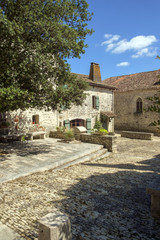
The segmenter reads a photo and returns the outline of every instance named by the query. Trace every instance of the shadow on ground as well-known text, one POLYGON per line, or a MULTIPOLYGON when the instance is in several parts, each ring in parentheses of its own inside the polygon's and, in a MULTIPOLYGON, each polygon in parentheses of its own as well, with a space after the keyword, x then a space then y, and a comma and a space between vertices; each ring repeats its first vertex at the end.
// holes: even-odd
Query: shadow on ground
POLYGON ((51 146, 43 144, 33 144, 35 145, 28 143, 24 143, 16 142, 11 144, 5 143, 0 143, 0 161, 4 161, 8 159, 8 157, 12 154, 16 154, 18 156, 23 156, 36 155, 45 153, 46 154, 51 152, 51 146))
POLYGON ((65 200, 56 203, 58 208, 63 212, 69 215, 71 220, 73 236, 73 240, 82 239, 102 240, 113 239, 117 240, 122 239, 126 240, 131 239, 156 240, 160 239, 160 220, 153 219, 150 214, 150 196, 146 194, 146 187, 155 185, 160 182, 160 175, 158 175, 160 168, 159 161, 160 163, 159 154, 152 159, 149 159, 145 161, 140 161, 143 166, 127 165, 123 164, 119 165, 97 164, 82 164, 84 165, 96 167, 110 167, 117 168, 117 173, 94 175, 86 179, 79 179, 79 183, 71 187, 64 191, 66 198, 65 200), (136 170, 142 170, 145 172, 139 172, 136 170), (157 166, 154 165, 156 160, 157 166))
POLYGON ((153 171, 158 174, 159 172, 160 174, 160 154, 156 155, 151 159, 146 160, 137 162, 138 163, 142 165, 128 164, 107 164, 91 163, 83 163, 83 165, 92 166, 102 167, 111 168, 124 169, 128 170, 130 169, 134 170, 149 171, 153 171))

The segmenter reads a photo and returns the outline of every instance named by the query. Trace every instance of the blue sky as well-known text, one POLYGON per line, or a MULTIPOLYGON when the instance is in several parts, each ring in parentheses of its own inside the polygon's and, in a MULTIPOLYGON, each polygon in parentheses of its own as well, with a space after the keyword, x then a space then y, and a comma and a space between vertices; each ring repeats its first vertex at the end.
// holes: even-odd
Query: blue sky
POLYGON ((109 77, 155 70, 160 69, 160 60, 156 59, 156 55, 160 55, 160 39, 159 18, 160 0, 87 0, 89 7, 89 11, 94 13, 92 20, 89 23, 89 28, 93 28, 95 32, 91 36, 87 36, 86 43, 90 46, 86 49, 86 53, 81 56, 81 59, 69 59, 68 61, 71 66, 71 71, 75 73, 89 74, 90 63, 95 62, 100 64, 101 74, 103 80, 109 77))

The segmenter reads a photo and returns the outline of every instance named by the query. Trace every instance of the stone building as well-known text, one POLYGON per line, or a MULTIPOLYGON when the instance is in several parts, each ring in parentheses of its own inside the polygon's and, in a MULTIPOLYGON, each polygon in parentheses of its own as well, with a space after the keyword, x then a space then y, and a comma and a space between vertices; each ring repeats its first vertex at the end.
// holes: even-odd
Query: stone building
POLYGON ((150 132, 157 133, 157 127, 149 126, 152 121, 160 119, 160 114, 152 112, 146 112, 145 110, 151 103, 147 98, 155 95, 156 94, 160 95, 160 69, 155 71, 145 72, 135 74, 119 76, 115 77, 111 77, 102 81, 105 83, 116 87, 117 89, 114 94, 115 97, 114 102, 114 108, 116 116, 115 121, 115 130, 126 130, 137 131, 150 132))
POLYGON ((13 127, 17 127, 23 129, 25 128, 27 132, 31 127, 33 131, 37 131, 45 128, 45 131, 49 134, 50 131, 55 129, 60 126, 64 126, 68 128, 76 126, 85 126, 89 132, 94 126, 96 118, 101 119, 104 127, 106 129, 110 132, 114 132, 114 97, 113 92, 115 89, 115 87, 104 84, 101 80, 101 76, 99 64, 91 63, 90 70, 90 74, 88 75, 78 74, 76 75, 89 83, 89 88, 86 92, 88 95, 82 106, 73 106, 68 110, 64 110, 60 113, 57 111, 49 111, 34 109, 30 109, 22 112, 20 111, 12 114, 13 123, 13 127))

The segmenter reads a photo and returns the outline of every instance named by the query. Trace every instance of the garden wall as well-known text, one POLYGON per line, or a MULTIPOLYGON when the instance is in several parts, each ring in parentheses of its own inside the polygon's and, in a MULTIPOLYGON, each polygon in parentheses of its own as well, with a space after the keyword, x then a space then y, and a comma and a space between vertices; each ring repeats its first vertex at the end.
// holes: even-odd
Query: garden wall
POLYGON ((124 137, 134 139, 139 139, 148 140, 152 140, 153 134, 153 133, 140 132, 128 131, 122 131, 121 133, 121 137, 124 137))
POLYGON ((80 135, 80 139, 83 143, 84 142, 90 143, 103 145, 104 147, 108 149, 108 151, 113 152, 117 152, 117 145, 116 141, 117 137, 115 136, 107 135, 103 135, 105 136, 101 135, 95 134, 84 133, 80 135))

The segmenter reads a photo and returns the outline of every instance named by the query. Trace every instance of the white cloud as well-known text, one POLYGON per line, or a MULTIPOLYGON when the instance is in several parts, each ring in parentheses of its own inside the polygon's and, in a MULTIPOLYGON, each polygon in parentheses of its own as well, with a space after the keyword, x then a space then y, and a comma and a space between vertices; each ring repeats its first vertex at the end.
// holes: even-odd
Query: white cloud
POLYGON ((118 54, 123 53, 127 51, 132 51, 136 53, 132 55, 132 58, 137 58, 143 56, 152 56, 156 55, 157 51, 157 48, 150 47, 153 46, 151 45, 158 41, 158 40, 154 35, 150 35, 146 36, 141 35, 134 37, 133 38, 129 40, 125 39, 120 40, 120 35, 105 34, 104 36, 107 40, 101 43, 102 46, 106 45, 106 51, 109 52, 109 51, 115 54, 118 54))
POLYGON ((107 39, 113 36, 112 34, 106 34, 103 36, 107 39))
POLYGON ((151 45, 155 42, 157 42, 157 40, 155 36, 151 35, 152 36, 137 36, 133 38, 129 41, 128 41, 125 39, 118 42, 117 45, 112 52, 115 53, 120 53, 124 52, 128 50, 138 50, 142 49, 151 45))
POLYGON ((135 54, 132 55, 132 58, 137 58, 141 57, 146 56, 152 57, 158 55, 158 53, 157 48, 146 48, 142 49, 135 54))
POLYGON ((119 40, 120 36, 121 35, 119 35, 105 34, 104 37, 109 40, 102 42, 101 46, 102 44, 102 46, 105 45, 112 44, 114 42, 119 40))
POLYGON ((122 67, 129 66, 130 63, 128 62, 122 62, 116 65, 118 67, 122 67))

